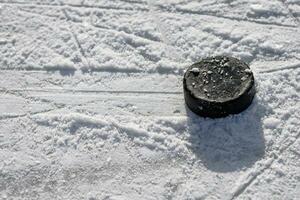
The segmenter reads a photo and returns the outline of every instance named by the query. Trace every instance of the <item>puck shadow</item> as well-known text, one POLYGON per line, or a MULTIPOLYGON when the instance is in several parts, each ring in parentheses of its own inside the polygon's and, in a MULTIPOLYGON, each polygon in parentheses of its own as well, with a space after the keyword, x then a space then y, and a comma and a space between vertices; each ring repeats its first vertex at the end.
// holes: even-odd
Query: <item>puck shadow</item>
POLYGON ((185 105, 189 135, 189 141, 191 145, 191 151, 196 155, 196 161, 204 165, 208 170, 219 172, 229 172, 251 167, 254 163, 263 157, 265 153, 265 141, 263 133, 262 118, 271 110, 267 105, 260 102, 254 97, 252 105, 246 110, 239 114, 230 115, 224 118, 213 119, 200 117, 189 109, 187 105, 185 105))

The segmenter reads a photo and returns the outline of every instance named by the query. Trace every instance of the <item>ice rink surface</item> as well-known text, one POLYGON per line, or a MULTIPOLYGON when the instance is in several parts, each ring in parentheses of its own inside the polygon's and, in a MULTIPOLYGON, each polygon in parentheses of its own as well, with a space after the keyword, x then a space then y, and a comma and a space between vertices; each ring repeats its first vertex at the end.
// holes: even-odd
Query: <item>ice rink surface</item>
POLYGON ((300 196, 300 0, 277 0, 271 1, 249 0, 90 0, 0 0, 0 199, 44 200, 61 199, 115 200, 166 199, 180 200, 187 199, 248 199, 297 200, 300 196), (257 94, 251 107, 241 114, 214 120, 197 117, 186 108, 183 100, 182 78, 185 68, 205 56, 227 55, 236 57, 248 62, 255 75, 257 94))

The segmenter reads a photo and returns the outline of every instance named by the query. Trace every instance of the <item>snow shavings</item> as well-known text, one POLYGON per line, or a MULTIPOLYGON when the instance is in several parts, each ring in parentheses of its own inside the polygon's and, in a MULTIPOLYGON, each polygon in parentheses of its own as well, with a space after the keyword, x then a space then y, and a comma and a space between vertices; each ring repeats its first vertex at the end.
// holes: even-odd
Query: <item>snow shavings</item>
MULTIPOLYGON (((187 147, 179 147, 186 142, 184 142, 177 139, 177 138, 170 135, 160 134, 151 131, 147 131, 139 127, 135 124, 131 123, 125 125, 111 118, 107 118, 102 119, 88 116, 80 114, 75 113, 73 114, 61 115, 45 114, 47 115, 39 114, 32 117, 36 122, 42 125, 53 127, 57 127, 57 128, 74 134, 77 131, 82 128, 91 128, 97 130, 103 128, 111 130, 114 134, 121 134, 125 133, 133 142, 139 145, 154 149, 171 152, 171 148, 173 152, 175 148, 181 151, 183 150, 187 147)), ((61 144, 65 143, 63 138, 61 144)), ((120 135, 116 137, 122 137, 120 135)))
POLYGON ((277 127, 281 122, 279 119, 275 118, 271 117, 273 118, 266 118, 268 119, 264 120, 264 124, 266 128, 271 129, 276 129, 277 127))
POLYGON ((76 69, 75 64, 68 59, 64 58, 60 58, 56 57, 58 58, 53 58, 53 60, 51 60, 51 62, 45 65, 45 69, 49 70, 53 70, 57 69, 62 70, 66 69, 69 70, 74 70, 76 69))

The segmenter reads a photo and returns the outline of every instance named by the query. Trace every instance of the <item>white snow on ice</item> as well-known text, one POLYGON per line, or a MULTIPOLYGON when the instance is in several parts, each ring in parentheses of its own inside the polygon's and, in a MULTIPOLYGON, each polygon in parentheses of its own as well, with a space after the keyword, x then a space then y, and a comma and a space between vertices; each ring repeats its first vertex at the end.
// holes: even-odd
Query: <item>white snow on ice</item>
POLYGON ((263 1, 255 0, 204 0, 200 1, 184 0, 0 0, 0 199, 86 199, 90 200, 153 199, 300 199, 300 102, 300 0, 286 0, 263 1), (227 55, 239 58, 249 63, 256 80, 257 94, 252 105, 243 113, 220 119, 208 119, 197 117, 185 107, 182 88, 182 76, 188 66, 205 56, 227 55))

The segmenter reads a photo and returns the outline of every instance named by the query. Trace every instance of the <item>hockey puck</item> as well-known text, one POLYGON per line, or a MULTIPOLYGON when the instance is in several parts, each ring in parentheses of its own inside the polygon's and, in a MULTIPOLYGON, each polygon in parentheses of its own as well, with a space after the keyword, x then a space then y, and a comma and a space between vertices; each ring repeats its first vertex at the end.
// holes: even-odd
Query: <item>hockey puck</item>
POLYGON ((185 72, 183 82, 185 101, 190 110, 199 115, 204 117, 217 118, 239 113, 243 111, 250 106, 255 94, 254 76, 247 64, 233 57, 217 56, 206 58, 190 66, 185 72))

